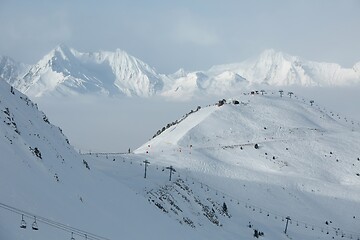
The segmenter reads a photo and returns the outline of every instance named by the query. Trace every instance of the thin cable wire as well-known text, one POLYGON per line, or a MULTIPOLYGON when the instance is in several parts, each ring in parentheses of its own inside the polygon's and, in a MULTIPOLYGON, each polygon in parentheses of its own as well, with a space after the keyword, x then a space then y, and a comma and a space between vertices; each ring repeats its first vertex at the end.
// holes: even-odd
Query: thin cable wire
POLYGON ((77 235, 83 237, 86 235, 87 239, 92 240, 111 240, 109 239, 89 232, 67 225, 61 223, 29 212, 20 209, 0 202, 0 208, 7 210, 16 214, 22 215, 29 218, 34 218, 36 217, 37 222, 41 222, 45 224, 63 231, 77 235))

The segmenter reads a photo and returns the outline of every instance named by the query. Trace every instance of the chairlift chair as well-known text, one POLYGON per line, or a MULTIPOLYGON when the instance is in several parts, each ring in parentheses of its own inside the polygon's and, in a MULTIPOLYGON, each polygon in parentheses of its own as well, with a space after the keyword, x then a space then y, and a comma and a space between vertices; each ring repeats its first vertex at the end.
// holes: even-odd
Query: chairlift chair
POLYGON ((22 213, 22 218, 20 226, 20 228, 25 229, 26 229, 27 226, 25 220, 24 221, 24 216, 22 213))
POLYGON ((32 229, 34 230, 38 230, 39 229, 36 221, 36 217, 34 217, 34 221, 32 225, 32 229))

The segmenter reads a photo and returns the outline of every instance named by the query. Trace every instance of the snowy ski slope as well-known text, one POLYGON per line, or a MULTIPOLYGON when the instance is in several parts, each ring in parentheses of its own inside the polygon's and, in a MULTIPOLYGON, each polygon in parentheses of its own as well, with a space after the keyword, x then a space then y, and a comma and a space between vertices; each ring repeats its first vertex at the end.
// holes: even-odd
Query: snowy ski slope
POLYGON ((72 231, 76 239, 252 239, 255 230, 264 232, 263 239, 358 239, 360 235, 358 228, 360 215, 360 180, 359 123, 346 119, 295 95, 280 97, 278 92, 269 92, 265 95, 245 93, 228 100, 223 106, 209 105, 192 112, 132 153, 128 154, 80 154, 75 151, 58 128, 49 123, 45 115, 24 95, 13 89, 5 81, 0 81, 0 138, 1 161, 0 184, 0 239, 70 239, 72 231), (20 229, 21 213, 25 218, 28 228, 20 229), (36 215, 39 231, 30 229, 36 215), (173 166, 175 171, 170 182, 168 166, 173 166), (284 233, 287 215, 292 219, 289 223, 287 234, 284 233), (148 160, 147 178, 144 178, 144 160, 148 160), (235 105, 231 101, 236 99, 240 103, 235 105), (229 210, 223 211, 224 202, 229 210))

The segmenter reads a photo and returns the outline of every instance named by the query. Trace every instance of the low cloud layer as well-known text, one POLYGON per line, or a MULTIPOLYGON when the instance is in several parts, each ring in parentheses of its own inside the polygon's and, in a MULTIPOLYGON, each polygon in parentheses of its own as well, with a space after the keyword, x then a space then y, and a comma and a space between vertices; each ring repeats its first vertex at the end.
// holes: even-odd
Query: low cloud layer
MULTIPOLYGON (((164 101, 164 99, 149 98, 120 98, 86 97, 50 98, 33 99, 39 104, 40 109, 46 113, 51 122, 61 127, 70 140, 72 145, 84 152, 125 152, 130 148, 133 150, 145 143, 160 129, 168 123, 175 121, 199 105, 204 106, 215 103, 219 97, 209 97, 205 99, 180 102, 164 101)), ((360 121, 358 94, 360 87, 352 88, 347 87, 329 88, 296 88, 283 89, 285 92, 290 91, 309 100, 314 100, 316 104, 324 107, 328 110, 342 115, 350 120, 360 121)), ((241 101, 241 92, 237 95, 233 96, 222 96, 225 98, 238 97, 241 101)), ((272 89, 272 91, 278 91, 278 89, 272 89)))

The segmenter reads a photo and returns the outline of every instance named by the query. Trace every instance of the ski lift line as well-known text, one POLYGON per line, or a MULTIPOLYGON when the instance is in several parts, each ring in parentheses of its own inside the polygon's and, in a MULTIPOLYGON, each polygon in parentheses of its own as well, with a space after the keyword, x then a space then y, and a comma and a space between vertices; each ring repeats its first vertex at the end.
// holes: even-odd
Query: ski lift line
POLYGON ((70 233, 72 232, 76 235, 82 237, 86 235, 88 240, 110 240, 110 239, 103 237, 97 235, 89 232, 60 223, 31 213, 11 206, 0 202, 0 208, 2 208, 16 214, 21 215, 23 220, 23 217, 32 218, 30 219, 35 218, 37 222, 40 222, 63 231, 70 233))
POLYGON ((190 178, 194 181, 198 182, 200 184, 209 188, 209 190, 217 191, 218 193, 219 194, 227 197, 227 198, 235 200, 235 202, 237 201, 242 203, 244 204, 248 204, 248 205, 258 209, 262 209, 264 211, 268 212, 268 213, 278 217, 285 217, 281 215, 281 214, 270 211, 265 208, 257 206, 258 205, 251 204, 247 201, 242 200, 238 199, 235 197, 222 191, 209 186, 209 185, 203 183, 199 181, 191 176, 187 176, 190 178))
POLYGON ((87 153, 81 153, 81 155, 96 155, 94 156, 98 155, 111 156, 116 156, 128 154, 128 152, 114 152, 110 153, 102 152, 89 152, 87 153))
MULTIPOLYGON (((249 201, 240 200, 233 196, 224 192, 211 187, 208 185, 203 183, 197 179, 192 176, 185 170, 184 172, 186 177, 195 181, 199 184, 201 185, 201 184, 206 187, 210 190, 217 191, 218 193, 223 195, 223 196, 236 201, 240 203, 247 204, 253 208, 256 209, 262 210, 267 213, 272 215, 281 220, 281 219, 287 217, 277 213, 267 210, 266 208, 260 207, 256 205, 250 204, 249 201)), ((315 229, 319 229, 320 232, 322 228, 322 227, 304 222, 305 221, 298 221, 297 219, 297 222, 303 224, 301 225, 306 225, 313 226, 315 231, 315 229)), ((346 237, 347 235, 360 236, 360 234, 356 232, 348 231, 345 232, 349 233, 344 236, 346 237)), ((152 165, 155 167, 159 168, 158 171, 161 168, 166 168, 159 165, 152 165)), ((332 231, 336 232, 338 230, 334 229, 329 230, 332 232, 332 231)), ((296 219, 292 218, 293 221, 296 221, 296 219)))
MULTIPOLYGON (((281 215, 281 214, 270 211, 265 208, 250 204, 249 201, 240 200, 228 194, 211 187, 208 186, 208 185, 201 182, 195 178, 191 176, 189 176, 191 175, 185 171, 185 175, 186 177, 191 179, 206 187, 210 190, 210 189, 220 193, 221 194, 225 197, 225 196, 230 199, 235 200, 240 203, 248 204, 248 205, 253 207, 255 209, 260 209, 267 213, 272 215, 280 219, 284 218, 286 217, 281 215)), ((298 221, 297 219, 297 222, 302 224, 303 225, 307 225, 312 226, 317 229, 321 230, 323 228, 322 227, 311 224, 309 224, 303 221, 298 221)), ((359 233, 350 231, 345 231, 348 232, 350 236, 351 235, 355 236, 360 235, 359 233)), ((159 168, 158 171, 161 168, 165 168, 158 165, 153 165, 154 167, 159 168)), ((332 232, 332 230, 336 233, 337 229, 331 229, 332 232)), ((296 219, 292 218, 292 220, 296 221, 296 219)))
MULTIPOLYGON (((188 178, 191 179, 199 184, 203 184, 201 185, 206 186, 210 189, 218 192, 218 194, 225 196, 236 201, 240 202, 249 206, 251 206, 256 209, 260 209, 267 213, 268 213, 281 219, 287 217, 269 210, 265 208, 257 206, 257 205, 250 204, 248 201, 240 200, 235 197, 234 197, 229 194, 225 193, 222 191, 208 186, 208 185, 201 182, 195 178, 191 176, 188 175, 188 178)), ((302 221, 300 221, 294 218, 292 218, 292 221, 297 221, 299 224, 312 226, 320 231, 322 228, 322 227, 302 221)), ((343 231, 341 232, 348 233, 343 237, 347 238, 351 238, 350 237, 347 237, 352 235, 353 238, 355 236, 360 238, 360 234, 359 232, 347 231, 343 231)), ((333 228, 328 230, 334 233, 337 231, 338 231, 337 228, 333 228)))
MULTIPOLYGON (((39 219, 39 216, 35 216, 32 214, 15 208, 4 204, 0 203, 0 207, 14 213, 18 214, 22 216, 22 221, 24 218, 24 216, 28 218, 36 218, 38 222, 42 222, 44 223, 52 226, 53 224, 50 222, 42 221, 40 217, 39 219)), ((55 225, 59 228, 63 230, 68 230, 65 228, 63 228, 57 225, 55 225)))
POLYGON ((86 234, 87 236, 91 235, 90 236, 89 240, 90 239, 98 240, 107 239, 107 238, 102 237, 76 228, 71 227, 67 225, 62 224, 51 220, 49 219, 43 220, 42 218, 37 220, 40 222, 42 222, 44 223, 52 226, 55 227, 63 228, 63 230, 68 232, 72 232, 76 235, 80 236, 84 236, 86 234))

